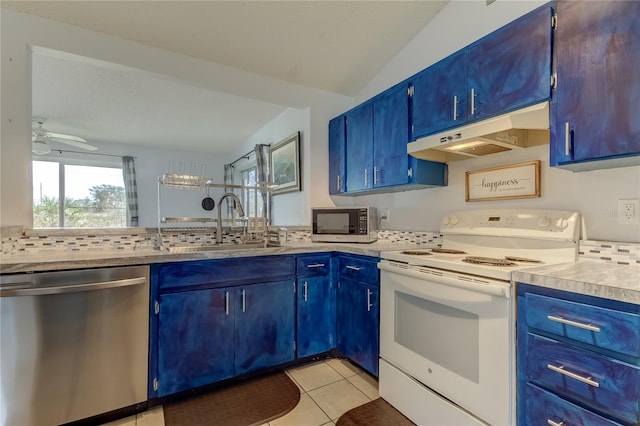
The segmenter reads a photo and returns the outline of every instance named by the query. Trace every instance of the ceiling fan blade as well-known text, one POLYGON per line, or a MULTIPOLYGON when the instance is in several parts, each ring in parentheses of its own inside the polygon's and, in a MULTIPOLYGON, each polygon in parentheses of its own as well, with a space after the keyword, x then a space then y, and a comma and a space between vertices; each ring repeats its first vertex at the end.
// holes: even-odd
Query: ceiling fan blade
POLYGON ((53 140, 57 142, 73 146, 87 150, 92 151, 99 149, 96 147, 83 142, 70 139, 54 138, 50 138, 53 140))
POLYGON ((46 130, 46 135, 53 138, 69 140, 83 143, 87 143, 88 142, 84 139, 80 137, 64 134, 55 133, 47 131, 46 130))

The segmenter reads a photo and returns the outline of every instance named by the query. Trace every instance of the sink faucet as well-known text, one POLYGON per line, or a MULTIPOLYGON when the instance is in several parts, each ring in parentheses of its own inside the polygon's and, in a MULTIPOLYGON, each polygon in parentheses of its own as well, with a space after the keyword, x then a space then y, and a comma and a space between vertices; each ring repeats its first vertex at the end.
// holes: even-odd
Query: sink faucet
POLYGON ((220 198, 217 204, 218 209, 217 210, 216 239, 216 243, 222 243, 222 203, 225 198, 230 197, 234 200, 234 208, 236 209, 239 216, 242 217, 244 216, 244 211, 239 198, 233 193, 229 192, 225 192, 220 198))

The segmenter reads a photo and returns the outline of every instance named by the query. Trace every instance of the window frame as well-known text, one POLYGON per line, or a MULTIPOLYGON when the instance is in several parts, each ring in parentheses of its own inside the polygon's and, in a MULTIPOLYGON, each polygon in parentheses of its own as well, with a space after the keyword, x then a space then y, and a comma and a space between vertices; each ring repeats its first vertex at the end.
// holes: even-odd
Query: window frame
MULTIPOLYGON (((258 217, 257 204, 257 189, 252 189, 244 188, 243 191, 243 202, 245 207, 246 213, 245 211, 246 217, 258 217)), ((253 163, 246 168, 240 171, 240 176, 243 186, 249 186, 245 180, 245 175, 247 176, 251 171, 255 171, 255 179, 257 184, 258 179, 257 172, 257 164, 253 163)))
MULTIPOLYGON (((88 229, 79 227, 66 227, 64 223, 65 200, 66 196, 65 189, 65 165, 75 166, 96 167, 119 169, 122 173, 122 161, 118 156, 113 159, 98 159, 67 157, 57 157, 32 155, 32 163, 32 170, 31 177, 33 180, 33 161, 58 163, 58 225, 56 229, 88 229)), ((111 227, 107 229, 125 229, 128 227, 111 227)), ((32 201, 32 227, 33 225, 33 209, 34 205, 32 201)), ((32 184, 32 200, 34 199, 33 188, 33 181, 32 184)), ((123 188, 124 186, 124 177, 123 179, 123 188)), ((47 229, 45 228, 37 228, 40 229, 47 229)))

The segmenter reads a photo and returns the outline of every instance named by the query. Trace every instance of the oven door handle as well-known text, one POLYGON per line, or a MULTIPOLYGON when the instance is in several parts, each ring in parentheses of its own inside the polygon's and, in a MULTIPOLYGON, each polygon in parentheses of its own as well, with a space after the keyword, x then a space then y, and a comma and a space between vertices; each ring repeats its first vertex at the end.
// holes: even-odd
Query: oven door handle
MULTIPOLYGON (((407 267, 387 265, 384 261, 377 264, 379 269, 393 273, 404 275, 422 280, 427 280, 468 290, 478 293, 507 298, 511 298, 508 289, 510 283, 492 282, 488 280, 484 282, 462 281, 454 278, 455 274, 451 273, 450 274, 444 271, 437 271, 437 273, 422 272, 418 270, 410 269, 407 267)), ((426 267, 424 271, 429 271, 426 267)))

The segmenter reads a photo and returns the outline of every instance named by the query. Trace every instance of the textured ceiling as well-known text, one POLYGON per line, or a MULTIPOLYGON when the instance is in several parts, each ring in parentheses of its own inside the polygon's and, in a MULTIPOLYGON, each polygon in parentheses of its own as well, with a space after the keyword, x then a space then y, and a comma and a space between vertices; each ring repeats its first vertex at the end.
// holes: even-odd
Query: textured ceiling
MULTIPOLYGON (((280 80, 351 96, 357 94, 439 11, 447 1, 129 1, 3 1, 1 7, 38 16, 266 76, 280 80)), ((45 67, 57 67, 67 76, 60 59, 44 58, 34 62, 34 114, 47 116, 49 108, 78 108, 78 118, 95 111, 92 124, 85 123, 97 138, 136 144, 140 139, 122 140, 113 123, 122 123, 116 113, 123 105, 131 105, 131 110, 139 112, 141 118, 164 115, 171 118, 174 129, 164 133, 183 134, 185 128, 191 129, 195 147, 224 140, 235 141, 246 139, 246 133, 259 128, 285 108, 213 92, 195 93, 193 88, 175 83, 165 89, 172 93, 158 93, 152 82, 145 87, 143 78, 134 72, 108 70, 100 71, 91 66, 75 66, 74 79, 83 85, 72 90, 73 96, 58 97, 52 90, 56 83, 56 74, 45 67), (112 98, 102 99, 100 106, 87 104, 100 90, 90 80, 101 76, 103 84, 123 85, 112 98), (157 93, 156 97, 140 104, 125 100, 128 93, 143 96, 147 93, 157 93), (229 104, 243 111, 244 131, 238 131, 238 120, 229 104), (161 101, 169 94, 183 103, 173 109, 161 101), (212 114, 219 118, 210 126, 201 126, 212 114), (40 94, 39 90, 51 90, 46 94, 40 94), (56 105, 68 101, 69 106, 56 105)), ((126 133, 143 135, 145 119, 141 119, 137 131, 133 122, 126 133)))

